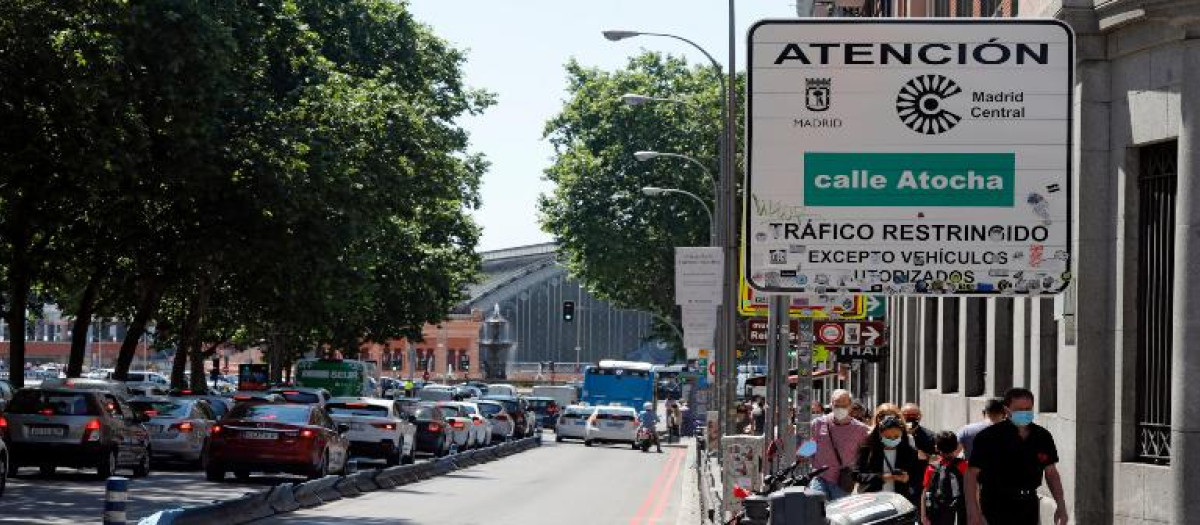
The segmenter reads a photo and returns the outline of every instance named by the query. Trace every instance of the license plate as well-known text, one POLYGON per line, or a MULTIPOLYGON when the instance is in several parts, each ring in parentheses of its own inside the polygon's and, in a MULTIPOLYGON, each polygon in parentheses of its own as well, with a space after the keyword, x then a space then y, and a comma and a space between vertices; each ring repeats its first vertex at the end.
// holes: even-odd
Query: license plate
POLYGON ((367 428, 366 424, 360 423, 352 423, 351 426, 351 430, 358 431, 363 431, 367 428))
POLYGON ((621 423, 617 422, 618 423, 606 423, 605 426, 609 428, 623 428, 625 424, 621 423))
POLYGON ((61 437, 65 436, 65 428, 59 427, 27 427, 27 432, 30 437, 61 437))
POLYGON ((242 437, 247 439, 266 440, 273 440, 277 439, 278 434, 273 432, 253 431, 246 431, 242 433, 242 437))
POLYGON ((580 426, 584 426, 586 425, 586 421, 577 421, 573 423, 575 424, 573 425, 580 426))
POLYGON ((165 432, 165 427, 162 425, 147 425, 147 429, 150 433, 154 433, 159 434, 165 432))

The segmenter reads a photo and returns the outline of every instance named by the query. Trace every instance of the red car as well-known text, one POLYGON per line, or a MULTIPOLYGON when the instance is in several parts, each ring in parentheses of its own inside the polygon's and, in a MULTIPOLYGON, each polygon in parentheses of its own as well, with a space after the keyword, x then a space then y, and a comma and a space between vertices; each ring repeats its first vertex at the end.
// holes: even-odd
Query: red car
POLYGON ((210 460, 205 474, 209 481, 223 481, 226 472, 232 471, 239 480, 247 479, 251 472, 286 472, 315 478, 334 473, 345 473, 348 456, 349 440, 344 436, 350 426, 335 423, 322 407, 316 405, 294 404, 250 404, 242 403, 235 406, 212 430, 210 444, 210 460))

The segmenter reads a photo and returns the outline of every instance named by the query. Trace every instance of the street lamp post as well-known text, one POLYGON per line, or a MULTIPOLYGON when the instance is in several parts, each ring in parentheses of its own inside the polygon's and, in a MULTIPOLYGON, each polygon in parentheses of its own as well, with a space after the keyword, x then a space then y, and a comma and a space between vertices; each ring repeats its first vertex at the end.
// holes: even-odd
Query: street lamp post
MULTIPOLYGON (((714 200, 719 200, 719 193, 718 180, 706 166, 700 161, 691 156, 675 153, 651 151, 638 151, 634 153, 634 158, 640 162, 644 162, 659 158, 671 158, 684 160, 700 169, 711 183, 714 200)), ((713 246, 718 246, 715 242, 715 237, 713 246)))
POLYGON ((677 189, 648 186, 641 189, 643 194, 650 197, 656 197, 674 194, 684 195, 698 202, 707 214, 709 226, 709 245, 715 245, 715 238, 714 219, 713 214, 708 204, 698 196, 693 193, 683 190, 677 189))
POLYGON ((738 276, 737 260, 739 208, 736 204, 737 182, 733 175, 736 137, 736 112, 733 88, 735 76, 735 1, 729 0, 728 11, 728 73, 723 72, 721 65, 707 50, 687 38, 671 34, 621 30, 603 31, 604 37, 612 42, 639 36, 665 37, 686 43, 702 53, 711 63, 715 75, 721 84, 722 140, 720 144, 720 191, 715 194, 716 214, 721 220, 716 230, 717 244, 722 247, 725 265, 723 284, 722 303, 718 308, 717 345, 717 367, 718 373, 716 395, 718 418, 723 434, 733 434, 733 398, 734 394, 736 331, 736 304, 739 299, 737 286, 738 276))

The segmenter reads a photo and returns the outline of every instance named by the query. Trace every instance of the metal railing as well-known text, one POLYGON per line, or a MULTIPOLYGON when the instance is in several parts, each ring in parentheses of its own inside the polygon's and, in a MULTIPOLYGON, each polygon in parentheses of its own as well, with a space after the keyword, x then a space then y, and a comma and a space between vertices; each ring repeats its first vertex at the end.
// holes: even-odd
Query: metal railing
POLYGON ((1158 464, 1169 464, 1171 455, 1171 379, 1173 340, 1173 291, 1175 248, 1175 221, 1178 145, 1176 140, 1140 148, 1138 242, 1138 290, 1136 420, 1137 459, 1158 464))

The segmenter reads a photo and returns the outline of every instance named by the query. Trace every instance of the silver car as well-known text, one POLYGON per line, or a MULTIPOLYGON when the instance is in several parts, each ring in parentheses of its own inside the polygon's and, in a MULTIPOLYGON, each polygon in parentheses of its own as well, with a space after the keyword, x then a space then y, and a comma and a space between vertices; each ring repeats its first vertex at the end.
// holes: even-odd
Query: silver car
POLYGON ((178 461, 188 463, 199 468, 206 466, 208 450, 212 427, 217 421, 216 415, 206 400, 194 398, 174 398, 155 396, 135 397, 130 400, 131 407, 148 418, 146 428, 150 435, 154 460, 178 461))
POLYGON ((150 473, 151 443, 144 425, 145 417, 137 413, 121 398, 109 392, 94 390, 75 390, 63 388, 29 388, 17 391, 4 416, 7 428, 5 432, 10 455, 10 471, 15 473, 22 466, 37 466, 43 475, 52 475, 58 466, 96 469, 99 479, 109 478, 118 468, 131 467, 135 477, 144 477, 150 473))
POLYGON ((474 402, 481 414, 490 422, 491 436, 491 440, 498 441, 506 441, 512 438, 514 433, 515 425, 512 417, 506 410, 504 404, 497 401, 492 401, 482 400, 474 402))

